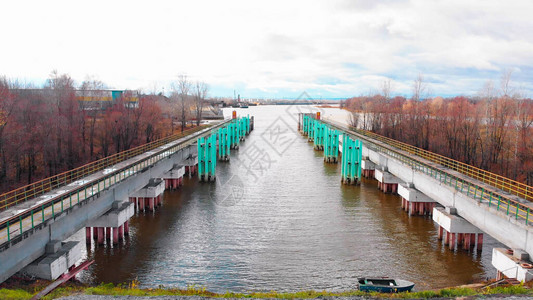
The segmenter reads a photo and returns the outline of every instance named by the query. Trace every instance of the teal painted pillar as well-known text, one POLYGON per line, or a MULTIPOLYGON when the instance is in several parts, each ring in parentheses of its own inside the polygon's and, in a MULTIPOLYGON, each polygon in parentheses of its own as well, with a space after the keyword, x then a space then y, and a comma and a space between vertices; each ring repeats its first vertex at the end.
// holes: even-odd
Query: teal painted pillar
POLYGON ((349 136, 347 134, 343 134, 343 146, 342 144, 343 153, 342 151, 341 182, 344 184, 352 184, 354 185, 360 183, 361 171, 362 145, 362 142, 359 140, 354 140, 349 136))
POLYGON ((230 142, 230 148, 233 149, 239 149, 240 137, 239 133, 240 133, 238 126, 238 122, 237 119, 234 119, 228 126, 231 135, 230 142))
POLYGON ((339 147, 339 130, 329 128, 329 126, 325 126, 324 147, 324 161, 328 163, 338 163, 339 147))
POLYGON ((314 149, 317 150, 323 150, 324 148, 324 143, 325 129, 326 125, 318 120, 314 120, 314 135, 313 133, 314 139, 314 149))
POLYGON ((308 141, 314 141, 314 133, 315 119, 309 117, 309 121, 308 136, 308 141))
POLYGON ((215 181, 216 177, 215 173, 216 171, 216 166, 217 156, 216 149, 217 135, 213 134, 206 138, 202 137, 197 140, 198 154, 198 172, 199 180, 203 182, 215 181))
POLYGON ((230 141, 228 132, 229 132, 228 126, 219 129, 217 133, 218 139, 218 159, 222 161, 229 161, 230 157, 230 141))

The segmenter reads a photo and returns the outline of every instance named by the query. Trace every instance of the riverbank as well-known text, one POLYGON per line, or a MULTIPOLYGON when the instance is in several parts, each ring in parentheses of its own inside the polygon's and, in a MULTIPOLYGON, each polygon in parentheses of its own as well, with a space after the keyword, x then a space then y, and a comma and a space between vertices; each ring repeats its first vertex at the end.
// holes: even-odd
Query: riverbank
MULTIPOLYGON (((222 294, 210 292, 204 288, 196 286, 192 286, 186 289, 167 288, 163 287, 146 289, 138 288, 137 282, 116 286, 112 284, 103 284, 96 286, 89 286, 76 282, 71 282, 57 289, 42 299, 98 299, 102 300, 115 299, 148 299, 209 299, 214 298, 237 299, 247 298, 264 299, 374 299, 382 298, 395 299, 444 299, 469 297, 469 299, 486 298, 494 298, 527 299, 533 297, 533 283, 515 286, 507 285, 490 287, 486 287, 490 282, 480 284, 435 290, 393 294, 367 293, 356 290, 341 292, 316 291, 280 292, 226 293, 222 294)), ((50 282, 38 281, 26 284, 19 282, 18 287, 14 284, 8 288, 0 288, 0 299, 24 300, 29 299, 45 287, 50 282)))

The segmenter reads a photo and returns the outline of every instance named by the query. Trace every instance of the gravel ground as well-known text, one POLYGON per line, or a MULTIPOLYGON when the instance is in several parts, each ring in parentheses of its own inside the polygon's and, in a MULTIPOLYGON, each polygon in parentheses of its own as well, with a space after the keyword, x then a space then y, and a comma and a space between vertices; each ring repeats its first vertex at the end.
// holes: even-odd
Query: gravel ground
MULTIPOLYGON (((148 297, 126 296, 85 295, 73 295, 75 296, 64 297, 58 299, 67 300, 109 300, 113 299, 128 300, 148 300, 146 299, 155 300, 206 300, 221 299, 219 298, 213 298, 193 296, 162 296, 148 297)), ((518 296, 514 295, 510 296, 504 295, 486 295, 488 296, 465 297, 460 297, 456 299, 498 299, 515 300, 519 300, 532 299, 532 296, 518 296)), ((321 300, 325 299, 338 300, 365 300, 374 299, 376 298, 354 297, 329 297, 327 298, 316 298, 321 300)), ((451 299, 449 298, 432 298, 433 300, 442 299, 451 299)), ((242 300, 242 298, 238 298, 238 300, 242 300)))

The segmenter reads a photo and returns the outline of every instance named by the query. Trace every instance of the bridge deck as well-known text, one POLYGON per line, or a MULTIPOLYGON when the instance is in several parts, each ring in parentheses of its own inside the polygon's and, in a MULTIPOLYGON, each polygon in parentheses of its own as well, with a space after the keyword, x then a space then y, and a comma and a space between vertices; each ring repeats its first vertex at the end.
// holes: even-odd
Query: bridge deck
POLYGON ((15 205, 0 213, 0 251, 9 248, 10 244, 19 242, 31 231, 40 228, 57 215, 73 206, 77 205, 86 199, 97 195, 111 186, 124 180, 135 174, 144 170, 151 165, 168 157, 172 154, 196 142, 197 138, 207 135, 213 130, 225 124, 229 121, 223 121, 210 127, 173 141, 113 165, 55 189, 43 193, 37 196, 15 205))
MULTIPOLYGON (((488 174, 486 182, 459 172, 464 164, 457 162, 456 170, 447 167, 433 161, 429 151, 422 150, 412 146, 403 148, 411 151, 400 149, 396 146, 405 144, 361 130, 354 129, 344 124, 330 120, 321 120, 324 122, 337 129, 365 142, 365 146, 374 151, 382 153, 392 157, 411 167, 416 170, 429 175, 443 184, 447 185, 479 202, 490 207, 495 207, 497 211, 503 211, 509 216, 513 216, 516 220, 524 222, 526 225, 530 225, 533 220, 531 213, 533 210, 533 202, 525 199, 530 197, 529 186, 521 184, 518 188, 489 179, 488 174), (516 194, 524 195, 524 198, 517 196, 516 194), (507 188, 505 190, 497 187, 507 188), (416 152, 417 152, 423 155, 417 155, 416 152), (376 137, 381 139, 376 141, 376 137), (515 192, 513 195, 509 192, 515 192), (392 141, 397 143, 389 143, 392 141)), ((500 176, 484 171, 490 175, 490 178, 499 178, 500 176)), ((442 160, 441 156, 434 154, 433 155, 438 157, 438 161, 442 160)), ((480 170, 476 172, 483 174, 480 170)))

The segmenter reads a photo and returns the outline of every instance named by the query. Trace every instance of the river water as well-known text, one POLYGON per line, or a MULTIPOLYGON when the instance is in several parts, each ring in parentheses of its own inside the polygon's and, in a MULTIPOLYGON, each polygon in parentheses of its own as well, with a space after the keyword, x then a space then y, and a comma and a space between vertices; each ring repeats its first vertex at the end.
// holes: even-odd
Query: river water
MULTIPOLYGON (((125 283, 138 280, 143 287, 185 287, 193 285, 204 287, 214 292, 325 290, 336 291, 354 289, 357 276, 388 276, 415 281, 417 290, 439 288, 469 283, 495 276, 496 271, 490 264, 492 248, 503 246, 486 234, 482 252, 450 251, 438 240, 436 227, 430 217, 409 216, 400 209, 400 197, 384 194, 377 189, 377 181, 363 179, 361 186, 343 186, 340 182, 340 164, 324 164, 322 152, 314 151, 311 143, 297 132, 297 113, 316 110, 308 106, 259 106, 246 109, 237 109, 239 115, 249 114, 255 116, 255 128, 238 151, 232 151, 230 163, 217 163, 217 183, 199 183, 196 178, 186 179, 182 190, 165 192, 163 206, 154 213, 137 214, 130 221, 130 236, 119 246, 89 246, 84 257, 95 260, 95 264, 78 276, 81 281, 98 284, 102 282, 125 283)), ((322 115, 344 120, 347 114, 339 109, 323 108, 322 115)), ((84 241, 84 229, 72 238, 84 241)), ((232 109, 226 109, 224 113, 229 117, 232 109)))

